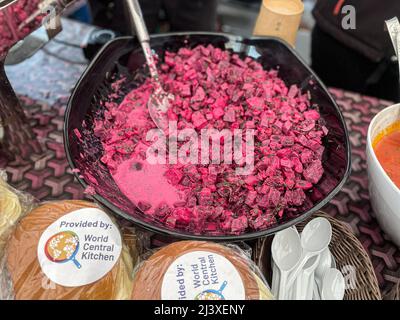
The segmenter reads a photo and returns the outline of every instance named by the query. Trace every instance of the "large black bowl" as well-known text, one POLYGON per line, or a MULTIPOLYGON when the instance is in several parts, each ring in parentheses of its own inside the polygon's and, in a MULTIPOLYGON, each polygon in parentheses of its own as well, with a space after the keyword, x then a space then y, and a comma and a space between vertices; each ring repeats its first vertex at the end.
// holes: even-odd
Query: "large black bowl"
MULTIPOLYGON (((149 219, 129 200, 122 194, 105 165, 100 162, 103 151, 100 141, 94 136, 91 127, 95 117, 101 116, 100 101, 106 100, 111 90, 111 83, 116 76, 126 76, 128 85, 122 88, 127 93, 141 81, 132 77, 135 71, 142 67, 145 62, 140 45, 135 38, 127 37, 116 39, 105 46, 86 70, 75 88, 68 105, 65 122, 65 147, 70 166, 74 169, 79 169, 85 178, 76 172, 77 179, 85 188, 89 185, 95 188, 96 194, 93 198, 100 204, 116 214, 125 218, 146 229, 178 238, 233 241, 238 240, 248 240, 272 234, 300 222, 326 205, 343 186, 350 172, 350 148, 347 130, 342 114, 325 87, 313 72, 289 46, 277 39, 264 37, 247 39, 240 37, 217 33, 180 33, 178 34, 167 34, 151 37, 152 48, 162 57, 166 50, 175 51, 184 46, 192 47, 201 44, 209 44, 257 59, 266 69, 279 68, 279 75, 288 85, 297 84, 304 90, 311 92, 312 102, 319 105, 322 116, 326 121, 329 133, 324 142, 326 148, 323 163, 325 174, 321 180, 308 195, 309 206, 298 214, 287 216, 276 225, 268 229, 235 236, 222 236, 210 234, 194 234, 169 228, 163 224, 149 219), (82 140, 77 139, 74 129, 84 132, 82 140), (91 183, 95 179, 99 185, 91 183)), ((131 183, 141 183, 139 180, 131 183)))

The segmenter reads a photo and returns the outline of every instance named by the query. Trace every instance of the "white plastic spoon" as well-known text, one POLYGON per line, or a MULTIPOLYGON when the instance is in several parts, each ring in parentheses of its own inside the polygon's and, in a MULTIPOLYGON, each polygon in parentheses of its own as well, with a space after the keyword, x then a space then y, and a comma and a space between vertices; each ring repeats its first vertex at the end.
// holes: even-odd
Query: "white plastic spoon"
POLYGON ((296 279, 294 291, 295 292, 294 299, 297 300, 312 300, 313 294, 315 283, 314 273, 319 263, 320 259, 320 255, 316 255, 308 260, 296 279))
MULTIPOLYGON (((273 257, 271 260, 272 274, 272 284, 271 291, 272 289, 272 294, 277 298, 279 294, 280 272, 279 269, 274 261, 273 257)), ((291 297, 292 292, 291 291, 289 287, 286 295, 287 299, 290 299, 291 297)), ((295 232, 298 232, 296 227, 294 226, 290 227, 293 228, 295 232)))
POLYGON ((291 287, 296 279, 299 273, 310 258, 320 254, 322 252, 328 247, 331 241, 332 235, 332 229, 331 225, 327 219, 319 217, 310 221, 305 227, 301 235, 301 244, 303 251, 303 255, 300 262, 292 272, 288 280, 287 285, 289 287, 291 287))
POLYGON ((315 271, 315 275, 317 279, 318 278, 322 281, 326 271, 332 267, 332 257, 329 248, 327 248, 321 253, 319 263, 315 271))
POLYGON ((321 295, 320 297, 319 289, 316 282, 314 283, 313 294, 313 300, 321 300, 321 295))
POLYGON ((271 263, 272 265, 272 272, 273 270, 272 279, 272 288, 271 286, 272 294, 275 296, 273 297, 278 297, 279 293, 280 274, 279 268, 277 267, 275 261, 274 263, 273 258, 271 263))
MULTIPOLYGON (((272 284, 272 288, 271 288, 273 296, 277 298, 279 295, 280 274, 279 268, 278 268, 272 258, 272 267, 273 273, 272 284)), ((285 298, 288 300, 292 300, 294 296, 293 287, 289 287, 287 288, 286 289, 285 298)))
POLYGON ((322 286, 322 282, 326 271, 333 267, 332 258, 329 248, 326 248, 320 255, 320 260, 316 270, 315 271, 315 282, 319 293, 321 292, 322 286))
POLYGON ((285 300, 287 296, 288 292, 287 279, 290 273, 298 264, 301 258, 302 254, 302 249, 301 244, 300 237, 296 229, 292 228, 289 228, 276 234, 272 243, 272 256, 275 263, 279 270, 280 279, 279 282, 278 296, 278 300, 285 300))
POLYGON ((321 300, 343 300, 345 292, 345 280, 342 274, 339 270, 331 268, 325 274, 322 285, 321 300))

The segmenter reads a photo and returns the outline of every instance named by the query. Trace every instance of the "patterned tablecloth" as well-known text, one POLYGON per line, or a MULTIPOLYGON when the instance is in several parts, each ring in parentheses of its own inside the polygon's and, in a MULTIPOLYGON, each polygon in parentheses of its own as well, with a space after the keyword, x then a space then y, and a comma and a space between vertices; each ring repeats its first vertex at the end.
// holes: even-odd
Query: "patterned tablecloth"
MULTIPOLYGON (((29 161, 18 160, 10 162, 0 158, 0 168, 5 168, 11 182, 16 188, 30 192, 40 200, 61 199, 79 199, 85 197, 82 188, 74 179, 66 161, 62 139, 63 116, 70 91, 85 68, 84 58, 81 49, 76 47, 86 34, 90 31, 91 27, 67 21, 64 32, 57 37, 57 39, 76 44, 72 46, 53 41, 27 61, 15 66, 8 67, 7 72, 29 115, 36 134, 45 147, 44 153, 32 155, 29 161)), ((348 224, 370 254, 383 294, 389 291, 400 279, 400 251, 382 231, 376 221, 369 201, 365 146, 368 126, 373 116, 379 111, 391 103, 337 89, 330 89, 344 113, 351 135, 352 153, 352 174, 345 187, 324 210, 336 218, 348 224)))

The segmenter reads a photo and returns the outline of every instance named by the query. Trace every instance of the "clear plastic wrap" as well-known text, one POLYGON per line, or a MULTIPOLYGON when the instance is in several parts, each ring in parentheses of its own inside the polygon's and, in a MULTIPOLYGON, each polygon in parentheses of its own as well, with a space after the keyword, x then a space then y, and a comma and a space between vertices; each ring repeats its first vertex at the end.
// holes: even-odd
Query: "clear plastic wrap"
MULTIPOLYGON (((37 205, 32 197, 17 191, 7 184, 0 170, 0 250, 0 299, 52 300, 133 299, 227 299, 245 299, 266 300, 273 299, 266 281, 250 258, 251 248, 228 244, 222 245, 209 242, 187 241, 173 243, 154 252, 147 249, 148 234, 142 234, 132 229, 130 225, 119 224, 94 204, 86 201, 67 201, 50 202, 37 205), (84 256, 86 243, 90 243, 96 248, 91 250, 100 250, 97 243, 114 234, 120 241, 120 250, 115 256, 115 262, 102 276, 97 270, 97 265, 90 265, 84 256), (110 224, 108 230, 115 229, 106 234, 92 232, 94 240, 85 239, 87 235, 76 231, 86 222, 85 228, 89 228, 91 222, 80 217, 91 210, 98 210, 93 215, 100 214, 96 228, 110 224), (97 281, 75 279, 85 266, 98 276, 97 281), (72 248, 69 255, 63 256, 67 244, 72 248), (144 251, 142 263, 138 264, 139 254, 144 251), (75 281, 84 281, 77 285, 75 281), (196 279, 190 279, 194 274, 196 279), (179 270, 174 267, 180 266, 179 270)), ((103 248, 105 255, 107 250, 103 248)))
MULTIPOLYGON (((132 277, 133 269, 138 257, 136 246, 137 238, 131 228, 120 228, 111 217, 92 203, 84 201, 60 201, 46 203, 37 207, 21 220, 8 240, 3 261, 3 285, 9 283, 8 292, 3 292, 3 299, 8 298, 31 300, 97 300, 128 299, 132 291, 132 277)), ((0 291, 4 290, 0 283, 0 291)))
POLYGON ((136 268, 134 274, 134 281, 131 299, 136 300, 273 300, 272 295, 266 281, 254 263, 244 250, 235 245, 223 245, 210 242, 192 241, 179 241, 163 247, 141 262, 136 268))
POLYGON ((35 205, 35 201, 33 197, 29 195, 22 192, 18 191, 12 187, 7 183, 7 176, 5 171, 0 170, 0 261, 3 256, 3 251, 5 247, 7 241, 15 225, 19 219, 32 210, 35 205))

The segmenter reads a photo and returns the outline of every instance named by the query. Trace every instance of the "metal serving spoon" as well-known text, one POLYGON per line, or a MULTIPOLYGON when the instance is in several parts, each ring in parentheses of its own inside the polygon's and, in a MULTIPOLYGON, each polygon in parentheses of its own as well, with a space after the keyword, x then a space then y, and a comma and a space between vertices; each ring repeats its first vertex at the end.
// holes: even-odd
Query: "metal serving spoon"
POLYGON ((159 129, 165 131, 168 127, 168 121, 167 112, 170 106, 170 101, 174 99, 174 96, 165 92, 161 85, 155 60, 150 45, 150 37, 146 26, 144 20, 141 8, 137 0, 126 0, 136 31, 137 36, 142 46, 150 73, 155 85, 155 89, 148 102, 148 108, 150 116, 159 129))

